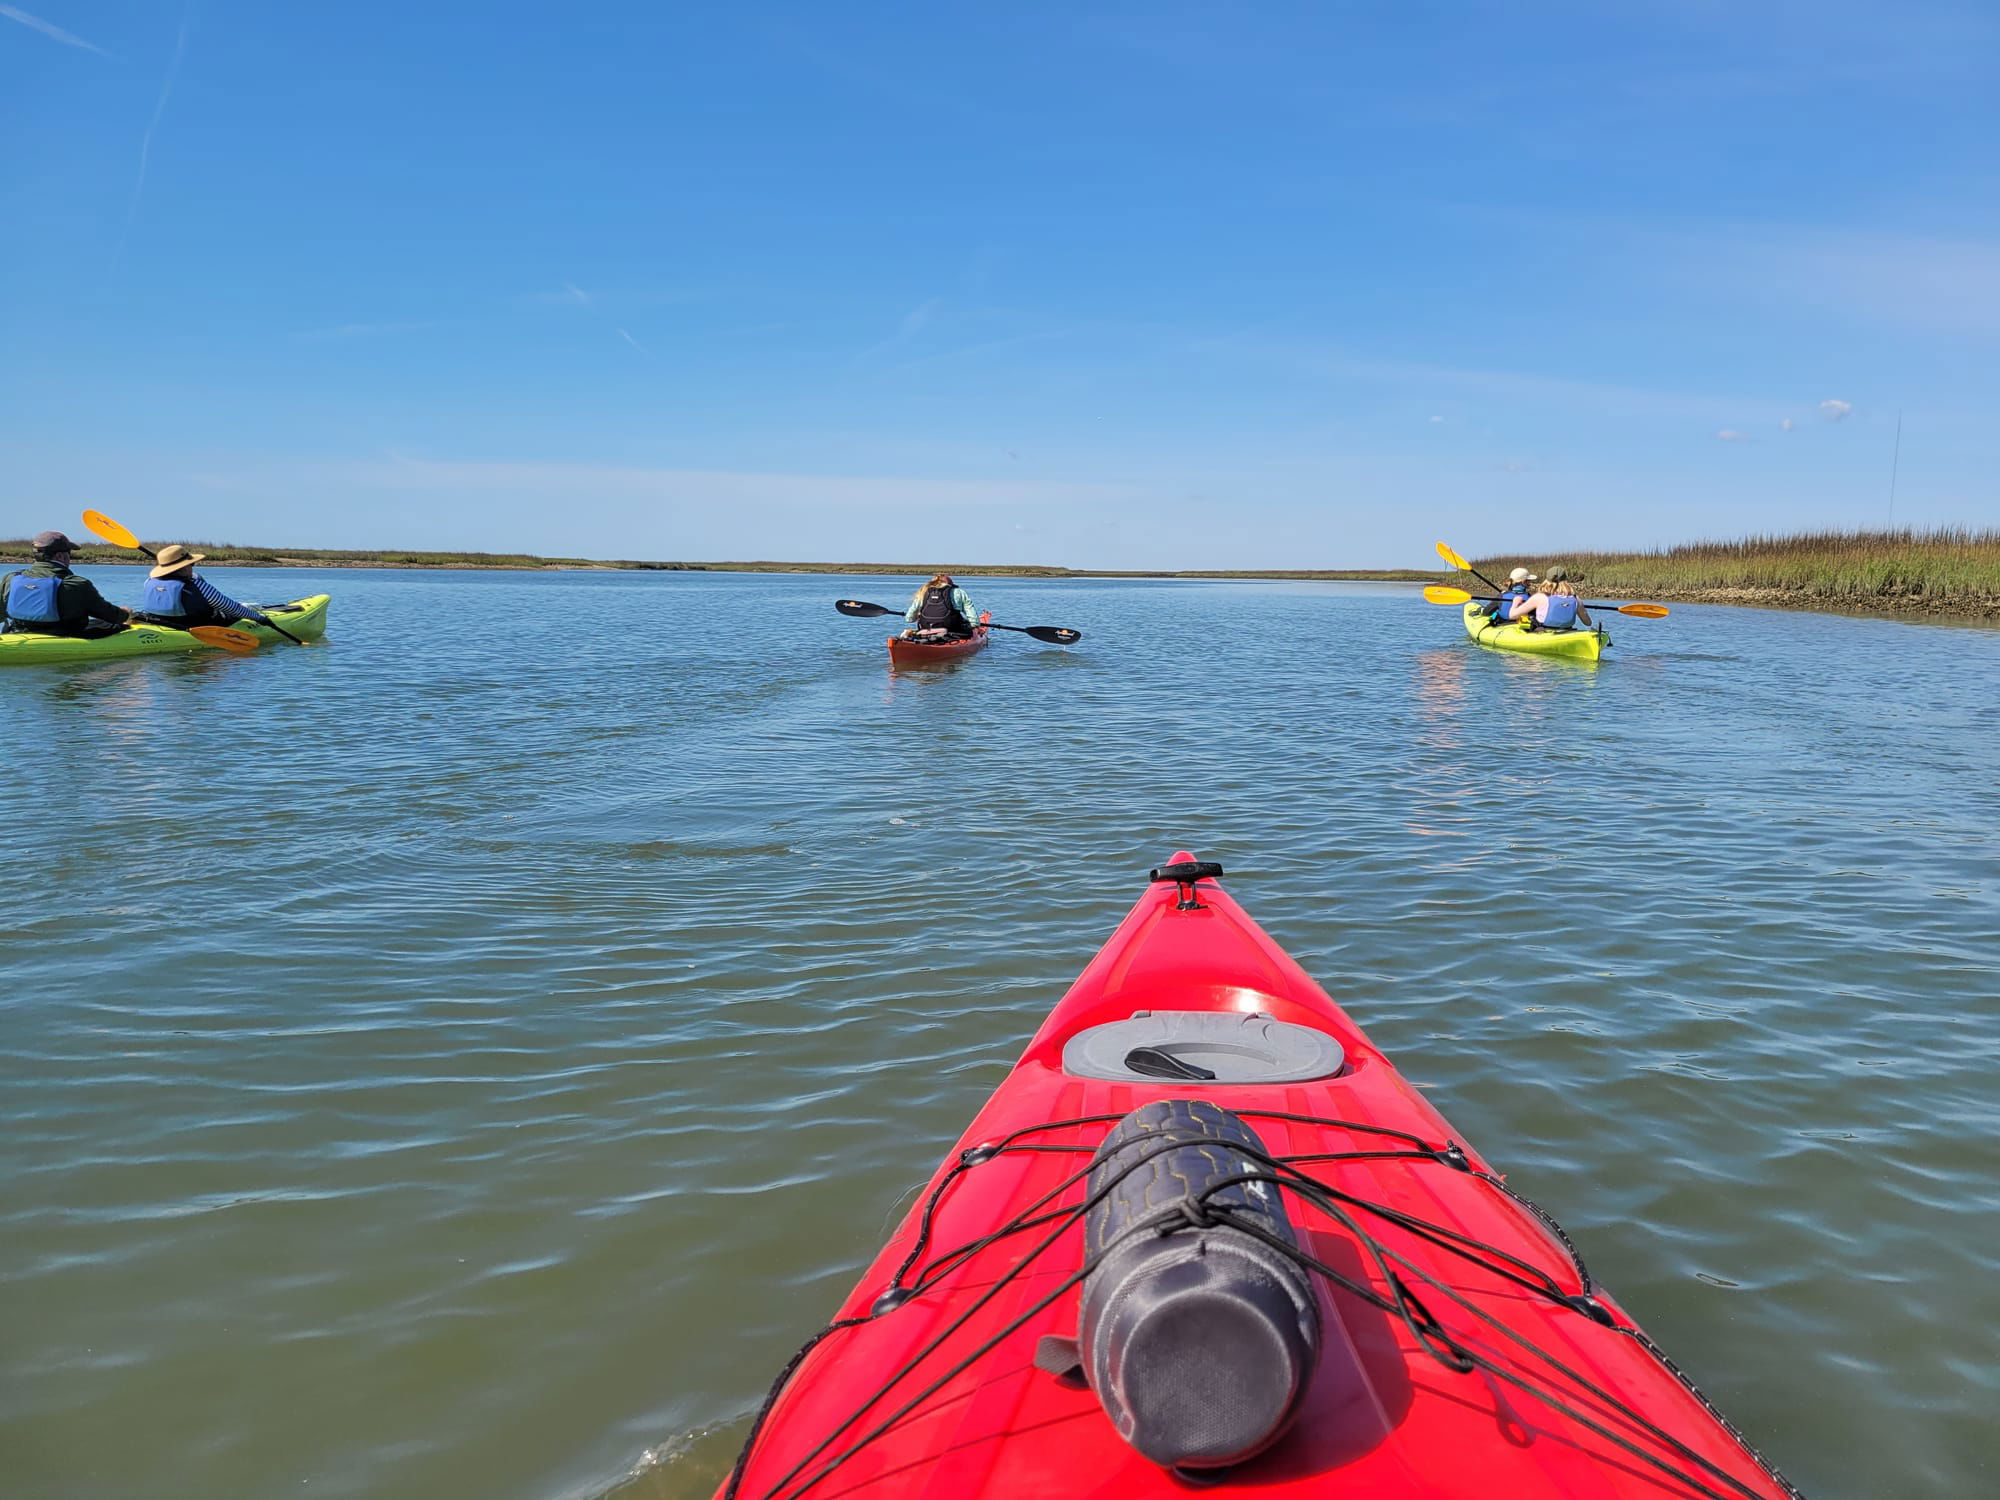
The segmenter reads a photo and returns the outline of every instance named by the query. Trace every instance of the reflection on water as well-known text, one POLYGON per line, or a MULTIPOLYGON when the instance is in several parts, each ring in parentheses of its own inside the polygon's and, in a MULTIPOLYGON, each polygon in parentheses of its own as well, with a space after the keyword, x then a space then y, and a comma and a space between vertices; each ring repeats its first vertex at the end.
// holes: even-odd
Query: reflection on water
MULTIPOLYGON (((888 672, 881 635, 827 608, 841 591, 892 597, 909 582, 680 575, 434 575, 341 573, 326 647, 9 672, 7 1047, 0 1050, 0 1269, 8 1308, 0 1439, 9 1495, 692 1497, 709 1492, 771 1377, 873 1254, 895 1213, 1134 897, 1147 867, 1178 846, 1224 860, 1235 892, 1515 1182, 1561 1215, 1606 1283, 1809 1492, 1981 1494, 2000 1460, 2000 1196, 1991 1156, 1999 1048, 2000 634, 1692 606, 1628 628, 1598 666, 1484 652, 1407 587, 980 580, 981 606, 1086 632, 1069 652, 1009 634, 943 671, 888 672), (717 658, 715 619, 797 620, 717 658), (408 620, 480 619, 410 650, 408 620)), ((244 587, 286 597, 319 580, 274 574, 244 587)))

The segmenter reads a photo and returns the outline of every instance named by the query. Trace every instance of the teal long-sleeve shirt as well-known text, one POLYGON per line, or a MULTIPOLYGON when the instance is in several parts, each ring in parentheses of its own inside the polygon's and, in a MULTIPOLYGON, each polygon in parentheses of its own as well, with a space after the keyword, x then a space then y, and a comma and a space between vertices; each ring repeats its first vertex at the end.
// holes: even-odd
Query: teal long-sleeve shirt
MULTIPOLYGON (((960 587, 954 585, 951 592, 952 607, 959 612, 968 624, 976 624, 978 617, 966 592, 960 587)), ((915 623, 928 588, 928 583, 915 591, 906 610, 905 617, 907 622, 915 623)))

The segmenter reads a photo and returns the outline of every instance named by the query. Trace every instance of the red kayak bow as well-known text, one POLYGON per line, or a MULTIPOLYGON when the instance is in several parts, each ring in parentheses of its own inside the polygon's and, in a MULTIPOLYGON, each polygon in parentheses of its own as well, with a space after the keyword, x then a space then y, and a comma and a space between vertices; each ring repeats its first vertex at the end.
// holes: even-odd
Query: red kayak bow
POLYGON ((838 1313, 778 1381, 722 1494, 730 1500, 803 1500, 807 1497, 1186 1500, 1196 1480, 1205 1494, 1357 1500, 1396 1497, 1796 1500, 1796 1495, 1591 1278, 1556 1222, 1509 1189, 1317 985, 1213 881, 1221 868, 1178 853, 1047 1019, 838 1313))

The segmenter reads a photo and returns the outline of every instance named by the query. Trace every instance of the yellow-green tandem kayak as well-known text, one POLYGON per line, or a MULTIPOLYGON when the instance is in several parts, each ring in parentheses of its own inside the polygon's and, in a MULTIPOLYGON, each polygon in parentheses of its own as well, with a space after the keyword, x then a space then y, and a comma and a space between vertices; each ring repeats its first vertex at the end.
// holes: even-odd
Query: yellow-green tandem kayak
MULTIPOLYGON (((82 663, 126 657, 213 649, 180 629, 140 623, 108 635, 89 639, 29 632, 0 632, 0 665, 56 663, 82 663)), ((302 641, 316 639, 324 634, 330 597, 320 593, 283 605, 259 606, 282 629, 302 641)), ((293 649, 277 631, 245 621, 236 626, 266 642, 293 649)))
POLYGON ((1462 608, 1466 633, 1482 646, 1573 659, 1595 661, 1611 643, 1601 627, 1554 630, 1539 628, 1528 630, 1513 624, 1499 625, 1485 616, 1485 604, 1469 603, 1462 608))

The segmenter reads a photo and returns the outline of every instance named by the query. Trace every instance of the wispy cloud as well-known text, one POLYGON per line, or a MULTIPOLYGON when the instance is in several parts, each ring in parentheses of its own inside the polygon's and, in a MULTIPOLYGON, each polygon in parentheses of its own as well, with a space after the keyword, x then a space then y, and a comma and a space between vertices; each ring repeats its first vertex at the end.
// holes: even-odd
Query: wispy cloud
POLYGON ((944 304, 942 298, 932 297, 924 300, 902 315, 894 331, 888 336, 866 346, 855 355, 853 362, 858 365, 896 351, 914 341, 935 318, 944 304))
MULTIPOLYGON (((538 294, 534 300, 541 303, 575 308, 589 316, 589 321, 602 328, 608 320, 598 306, 598 295, 569 281, 564 281, 560 291, 538 294)), ((614 327, 610 330, 623 342, 649 360, 656 359, 656 355, 624 327, 614 327)), ((621 306, 627 299, 615 298, 621 306)))
POLYGON ((1781 430, 1788 433, 1795 429, 1795 423, 1792 418, 1786 417, 1781 420, 1779 424, 1781 430))
POLYGON ((1829 399, 1819 403, 1818 410, 1827 421, 1837 422, 1844 420, 1853 410, 1852 403, 1838 399, 1829 399))
POLYGON ((930 322, 942 305, 942 299, 930 298, 909 311, 899 324, 898 337, 906 339, 916 336, 930 322))
POLYGON ((41 18, 9 5, 0 4, 0 17, 14 21, 61 44, 90 52, 108 59, 116 60, 112 53, 41 18))
POLYGON ((1747 442, 1751 440, 1747 434, 1738 430, 1725 428, 1718 431, 1714 434, 1716 440, 1729 443, 1736 443, 1747 442))
POLYGON ((1781 296, 1821 318, 1831 315, 1898 330, 1991 338, 2000 334, 2000 240, 1817 227, 1725 222, 1666 233, 1641 233, 1635 242, 1642 252, 1656 258, 1663 272, 1700 289, 1764 303, 1781 296))
POLYGON ((987 339, 915 357, 889 366, 890 371, 900 373, 940 364, 969 358, 999 350, 1071 337, 1078 329, 1057 327, 987 339))
POLYGON ((1775 422, 1784 410, 1778 404, 1730 394, 1704 394, 1634 386, 1525 371, 1443 365, 1382 358, 1356 353, 1341 346, 1262 336, 1252 333, 1197 340, 1189 347, 1200 353, 1240 356, 1261 362, 1279 362, 1313 378, 1426 388, 1433 398, 1442 390, 1455 396, 1521 402, 1587 414, 1677 418, 1705 423, 1749 416, 1775 422))
POLYGON ((442 326, 441 320, 397 321, 365 323, 349 323, 305 331, 298 335, 301 339, 312 341, 331 341, 388 336, 425 330, 442 326))
POLYGON ((870 474, 803 474, 601 466, 591 464, 438 460, 399 455, 381 460, 310 466, 312 476, 362 488, 415 492, 458 490, 595 497, 604 501, 828 508, 855 507, 868 511, 919 503, 1004 507, 1024 503, 1106 504, 1128 502, 1137 492, 1131 485, 1061 480, 933 478, 870 474))
POLYGON ((142 137, 137 174, 129 203, 125 226, 113 259, 114 267, 121 260, 125 244, 136 222, 149 169, 153 141, 166 111, 184 56, 194 9, 191 2, 184 12, 177 31, 175 47, 165 72, 155 106, 142 137))

